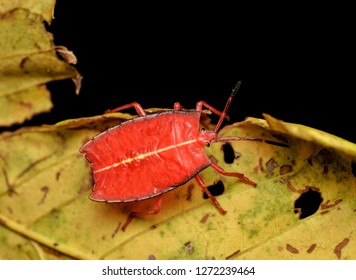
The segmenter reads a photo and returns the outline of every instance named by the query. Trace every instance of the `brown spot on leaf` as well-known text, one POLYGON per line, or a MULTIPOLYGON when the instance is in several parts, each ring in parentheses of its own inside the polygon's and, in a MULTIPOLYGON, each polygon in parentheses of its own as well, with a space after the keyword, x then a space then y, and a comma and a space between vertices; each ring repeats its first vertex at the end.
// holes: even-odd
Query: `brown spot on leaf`
POLYGON ((294 254, 298 254, 299 252, 299 250, 291 245, 289 244, 287 244, 286 247, 286 249, 290 252, 294 254))
POLYGON ((156 257, 153 255, 149 255, 148 258, 148 260, 156 260, 156 257))
POLYGON ((290 165, 282 165, 280 168, 279 173, 280 175, 284 175, 288 173, 292 172, 292 166, 290 165))
POLYGON ((19 65, 21 69, 23 69, 26 63, 27 62, 31 59, 27 56, 25 57, 21 60, 20 65, 19 65))
POLYGON ((207 220, 209 217, 209 213, 207 213, 201 218, 200 223, 203 223, 204 224, 207 220))
POLYGON ((296 193, 302 194, 309 191, 320 192, 320 189, 318 187, 312 186, 305 186, 305 189, 296 189, 289 180, 281 180, 281 182, 287 184, 288 189, 293 192, 296 193))
POLYGON ((343 201, 342 199, 337 199, 333 204, 329 204, 330 200, 326 201, 326 203, 322 204, 321 203, 321 208, 322 210, 331 208, 335 206, 343 201))
POLYGON ((184 242, 184 247, 186 251, 189 255, 192 255, 194 252, 194 248, 193 244, 189 241, 185 243, 184 242))
POLYGON ((313 252, 316 247, 316 244, 315 243, 311 245, 310 246, 307 251, 308 254, 309 252, 309 254, 313 252))
POLYGON ((317 192, 321 192, 320 188, 319 188, 315 186, 306 186, 306 191, 312 190, 313 191, 317 192))
POLYGON ((326 175, 328 172, 328 166, 326 165, 325 164, 323 170, 322 174, 326 175))
POLYGON ((240 253, 241 250, 240 249, 236 251, 229 255, 224 259, 228 260, 231 259, 240 253))
POLYGON ((157 228, 159 226, 155 224, 154 224, 150 226, 149 229, 153 229, 152 230, 157 228))
POLYGON ((339 258, 337 259, 341 259, 342 248, 343 249, 349 242, 349 238, 346 238, 338 244, 336 246, 334 250, 334 254, 339 258))
POLYGON ((307 191, 305 190, 298 190, 294 187, 290 181, 291 180, 284 181, 288 184, 287 185, 288 189, 294 193, 298 193, 301 194, 307 191))
POLYGON ((33 107, 31 103, 22 101, 21 100, 19 104, 23 107, 29 110, 32 110, 33 107))
POLYGON ((43 186, 41 189, 42 192, 44 193, 42 198, 39 202, 38 204, 43 204, 46 198, 49 191, 49 187, 47 186, 43 186))
POLYGON ((259 168, 263 173, 265 171, 263 165, 263 160, 260 156, 259 161, 259 168))
POLYGON ((272 158, 268 160, 266 164, 266 168, 268 173, 270 173, 276 168, 279 166, 278 162, 276 161, 272 158))
POLYGON ((192 184, 190 184, 187 189, 187 195, 186 199, 187 201, 191 201, 192 196, 192 192, 194 188, 194 185, 192 184))
POLYGON ((58 181, 60 177, 61 173, 59 170, 56 174, 56 181, 58 181))
POLYGON ((60 211, 56 208, 52 208, 50 212, 50 214, 56 217, 57 218, 59 214, 60 211))

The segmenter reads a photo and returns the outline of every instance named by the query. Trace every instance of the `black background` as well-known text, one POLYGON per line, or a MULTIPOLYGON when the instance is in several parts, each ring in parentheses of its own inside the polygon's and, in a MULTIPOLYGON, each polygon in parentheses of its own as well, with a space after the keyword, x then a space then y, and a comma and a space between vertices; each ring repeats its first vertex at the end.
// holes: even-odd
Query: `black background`
POLYGON ((78 59, 77 68, 84 78, 80 95, 75 95, 74 86, 70 80, 49 83, 55 108, 50 112, 35 118, 30 124, 53 123, 65 119, 101 114, 104 110, 135 101, 141 103, 144 108, 157 107, 171 108, 176 100, 187 108, 195 108, 196 101, 203 100, 221 110, 236 81, 242 80, 242 85, 230 108, 232 122, 243 120, 246 116, 261 117, 264 112, 285 121, 298 123, 320 129, 355 142, 354 125, 355 65, 353 35, 348 17, 341 14, 336 20, 332 6, 328 12, 300 8, 301 12, 281 7, 272 14, 263 7, 257 7, 248 11, 239 5, 219 7, 214 4, 203 4, 199 6, 171 4, 170 5, 132 2, 131 6, 110 2, 58 0, 56 5, 54 19, 48 29, 53 34, 55 45, 64 45, 74 52, 78 59))

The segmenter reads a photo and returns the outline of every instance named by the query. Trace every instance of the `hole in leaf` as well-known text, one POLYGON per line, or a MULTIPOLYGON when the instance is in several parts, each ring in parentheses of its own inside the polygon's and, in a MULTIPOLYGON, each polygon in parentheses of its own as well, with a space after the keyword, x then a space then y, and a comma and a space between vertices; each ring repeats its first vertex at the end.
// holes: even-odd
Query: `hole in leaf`
MULTIPOLYGON (((222 181, 218 181, 216 184, 206 187, 213 196, 217 196, 223 194, 224 192, 224 183, 223 185, 222 181)), ((208 199, 208 197, 204 191, 203 195, 204 199, 208 199)))
POLYGON ((225 143, 222 147, 224 154, 224 161, 229 164, 233 163, 233 162, 235 158, 235 153, 233 148, 230 143, 225 143))
POLYGON ((351 166, 351 170, 354 177, 356 177, 356 162, 352 162, 351 166))
POLYGON ((295 206, 294 204, 295 209, 294 211, 295 213, 299 213, 299 219, 303 219, 314 214, 319 208, 319 207, 323 200, 320 192, 310 189, 306 192, 302 193, 300 197, 295 201, 295 206))

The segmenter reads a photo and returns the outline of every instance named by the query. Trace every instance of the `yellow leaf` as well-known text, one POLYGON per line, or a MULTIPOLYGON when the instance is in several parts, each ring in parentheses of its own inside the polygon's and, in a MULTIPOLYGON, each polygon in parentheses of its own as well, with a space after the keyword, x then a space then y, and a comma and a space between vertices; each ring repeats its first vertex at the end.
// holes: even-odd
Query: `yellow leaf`
POLYGON ((53 17, 55 2, 56 4, 56 0, 19 0, 15 1, 7 0, 0 0, 0 15, 1 15, 11 10, 19 8, 29 9, 32 13, 36 13, 40 15, 49 23, 50 23, 53 17))
POLYGON ((265 118, 270 128, 276 131, 293 136, 311 142, 318 144, 324 147, 335 149, 348 155, 356 158, 356 153, 355 144, 334 135, 309 127, 299 124, 290 124, 274 118, 268 114, 264 114, 264 118, 265 118))
POLYGON ((52 35, 45 30, 42 17, 38 15, 22 9, 8 11, 0 17, 0 109, 2 113, 0 116, 0 126, 9 126, 15 123, 20 123, 36 114, 49 111, 52 105, 49 93, 43 84, 51 81, 70 78, 78 80, 80 76, 76 69, 65 61, 58 58, 52 35))
POLYGON ((13 259, 17 260, 24 259, 48 259, 52 260, 70 259, 69 257, 60 253, 59 252, 46 247, 34 241, 12 231, 5 227, 0 227, 0 235, 1 245, 0 247, 2 252, 0 255, 0 259, 13 259))
MULTIPOLYGON (((352 163, 355 144, 347 142, 347 150, 322 145, 319 141, 305 139, 305 131, 300 135, 269 127, 269 121, 252 118, 224 127, 218 136, 234 136, 255 137, 288 144, 289 148, 252 141, 231 141, 234 158, 230 164, 225 162, 224 143, 215 143, 206 149, 207 154, 227 171, 241 172, 257 183, 256 188, 245 184, 235 178, 221 176, 208 167, 200 173, 208 186, 220 181, 224 184, 224 193, 216 197, 223 208, 227 210, 227 215, 221 215, 209 199, 205 199, 200 189, 193 180, 165 195, 161 212, 157 215, 135 218, 124 233, 121 228, 131 210, 152 208, 155 201, 151 199, 139 203, 113 204, 94 202, 88 198, 92 185, 91 172, 87 162, 79 149, 84 142, 106 128, 131 118, 128 114, 117 113, 97 117, 69 120, 53 126, 26 128, 10 133, 0 134, 0 224, 33 242, 72 258, 89 259, 356 259, 356 250, 354 232, 356 228, 356 217, 355 177, 352 172, 352 163), (312 195, 318 196, 322 200, 298 207, 299 198, 312 195), (315 212, 304 218, 310 204, 316 206, 315 212)), ((13 257, 25 258, 25 250, 11 256, 11 244, 15 247, 25 241, 14 238, 15 242, 0 244, 0 258, 13 257)), ((292 130, 300 126, 275 120, 280 125, 292 130)), ((325 140, 330 136, 310 128, 304 128, 320 136, 325 140)))

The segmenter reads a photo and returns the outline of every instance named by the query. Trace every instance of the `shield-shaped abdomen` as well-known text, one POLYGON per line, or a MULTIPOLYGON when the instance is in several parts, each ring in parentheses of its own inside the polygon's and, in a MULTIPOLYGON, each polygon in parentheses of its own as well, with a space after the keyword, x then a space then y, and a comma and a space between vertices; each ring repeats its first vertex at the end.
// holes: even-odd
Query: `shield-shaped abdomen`
POLYGON ((81 150, 86 156, 91 165, 95 182, 91 199, 98 201, 119 202, 137 201, 153 197, 169 191, 183 184, 192 178, 203 169, 212 163, 205 153, 203 148, 197 142, 196 137, 199 130, 200 113, 196 111, 167 111, 162 113, 143 116, 131 120, 109 129, 100 134, 82 146, 81 150))

